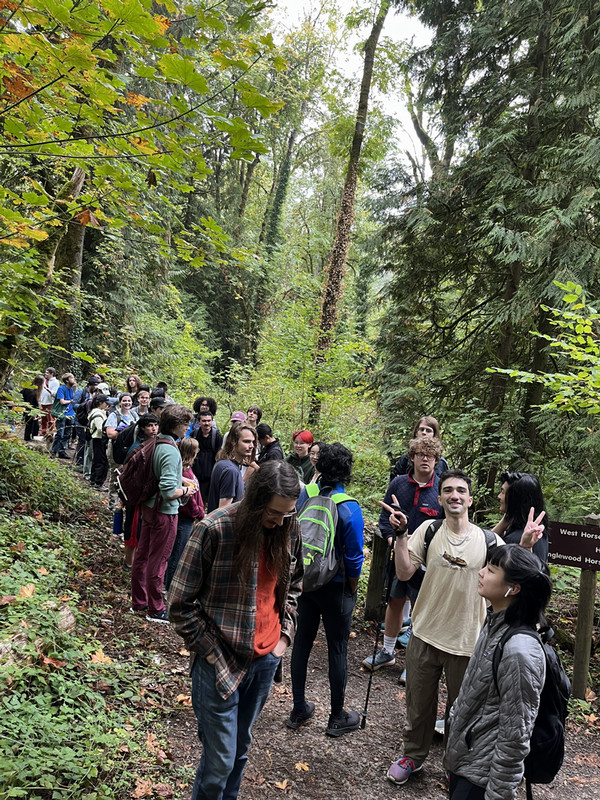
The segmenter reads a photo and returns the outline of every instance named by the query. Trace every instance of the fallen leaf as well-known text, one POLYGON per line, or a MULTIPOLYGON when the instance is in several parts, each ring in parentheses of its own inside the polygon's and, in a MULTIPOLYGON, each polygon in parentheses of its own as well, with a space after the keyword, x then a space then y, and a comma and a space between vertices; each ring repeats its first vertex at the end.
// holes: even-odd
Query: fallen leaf
POLYGON ((594 691, 589 687, 587 687, 585 693, 585 699, 587 702, 591 702, 596 701, 597 697, 594 691))
POLYGON ((41 511, 37 510, 36 510, 32 512, 32 516, 37 520, 40 521, 43 519, 43 515, 41 511))
POLYGON ((577 764, 583 766, 596 767, 600 767, 600 756, 594 753, 595 754, 579 754, 573 757, 573 761, 577 764))
POLYGON ((128 753, 130 752, 130 747, 124 744, 117 749, 121 752, 128 753))
POLYGON ((0 607, 3 606, 7 605, 16 600, 16 596, 14 595, 6 595, 8 596, 4 596, 0 597, 0 607))
POLYGON ((185 706, 191 707, 192 703, 192 699, 190 695, 180 694, 176 697, 176 702, 181 704, 185 706))
POLYGON ((139 798, 148 797, 152 796, 153 792, 152 784, 150 780, 138 779, 137 781, 135 790, 131 793, 131 797, 135 798, 139 798))
POLYGON ((584 715, 585 718, 589 723, 594 724, 597 720, 598 719, 596 715, 592 713, 589 715, 584 715))
POLYGON ((289 783, 287 779, 282 780, 284 781, 279 782, 275 782, 275 786, 281 790, 287 790, 289 786, 289 783))
POLYGON ((351 631, 349 635, 349 638, 352 639, 356 638, 357 634, 355 633, 357 632, 351 631))
POLYGON ((165 798, 169 798, 173 797, 173 789, 167 784, 162 783, 160 784, 155 784, 153 787, 155 793, 160 797, 165 798))
POLYGON ((146 746, 150 752, 156 752, 157 748, 158 737, 154 734, 148 731, 146 738, 146 746))
POLYGON ((42 576, 44 576, 49 575, 49 571, 44 567, 41 567, 37 569, 38 574, 42 576))
POLYGON ((303 762, 297 762, 295 765, 295 769, 299 771, 309 771, 309 766, 307 763, 303 762))
POLYGON ((112 659, 104 654, 102 648, 99 648, 91 657, 91 661, 94 663, 104 663, 108 664, 112 663, 112 659))
POLYGON ((93 577, 93 573, 89 570, 82 570, 78 572, 78 577, 83 578, 91 578, 93 577))
POLYGON ((182 655, 183 656, 189 656, 190 654, 188 650, 185 648, 183 647, 178 650, 178 654, 182 655))
POLYGON ((20 587, 19 592, 19 596, 22 598, 29 598, 33 596, 35 592, 35 584, 29 584, 20 587))
POLYGON ((15 545, 12 545, 10 548, 11 551, 21 553, 26 549, 26 546, 24 542, 20 542, 15 545))
POLYGON ((40 659, 41 663, 45 666, 52 666, 56 668, 61 668, 66 666, 67 662, 63 661, 50 657, 40 654, 40 659))

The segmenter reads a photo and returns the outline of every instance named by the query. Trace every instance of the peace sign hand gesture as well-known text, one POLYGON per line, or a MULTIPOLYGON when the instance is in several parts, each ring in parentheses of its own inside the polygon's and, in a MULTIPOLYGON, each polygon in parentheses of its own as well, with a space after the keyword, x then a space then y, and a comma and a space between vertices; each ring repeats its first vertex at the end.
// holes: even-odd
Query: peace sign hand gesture
POLYGON ((545 527, 541 522, 546 512, 542 511, 534 520, 535 509, 531 506, 529 513, 527 522, 524 528, 520 542, 520 546, 531 551, 535 543, 542 538, 545 527))

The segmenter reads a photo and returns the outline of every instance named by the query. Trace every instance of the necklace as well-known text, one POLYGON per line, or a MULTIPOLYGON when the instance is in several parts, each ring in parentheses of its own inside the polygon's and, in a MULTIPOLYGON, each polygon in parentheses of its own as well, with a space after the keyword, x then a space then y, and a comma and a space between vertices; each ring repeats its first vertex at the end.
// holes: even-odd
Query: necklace
POLYGON ((450 531, 448 527, 446 522, 444 522, 444 530, 446 538, 448 545, 455 547, 459 547, 466 543, 470 539, 472 528, 472 526, 469 522, 469 527, 467 532, 462 538, 457 541, 453 541, 450 537, 450 531))

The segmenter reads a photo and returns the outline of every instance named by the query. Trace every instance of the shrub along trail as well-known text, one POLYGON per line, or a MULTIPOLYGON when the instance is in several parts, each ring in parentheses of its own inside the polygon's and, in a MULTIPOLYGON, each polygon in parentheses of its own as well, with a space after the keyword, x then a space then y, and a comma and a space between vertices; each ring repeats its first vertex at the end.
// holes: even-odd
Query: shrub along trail
MULTIPOLYGON (((446 795, 442 759, 442 738, 437 736, 425 770, 410 780, 410 788, 394 787, 385 777, 388 766, 400 753, 400 736, 404 718, 404 688, 397 683, 404 664, 400 650, 395 665, 374 674, 366 728, 333 740, 324 735, 328 714, 327 650, 321 631, 310 658, 307 696, 316 703, 316 716, 298 732, 287 729, 284 722, 292 704, 288 653, 286 657, 283 684, 274 688, 254 730, 254 739, 240 797, 255 800, 285 796, 322 800, 379 800, 398 797, 409 790, 411 797, 434 798, 446 795)), ((88 586, 88 597, 103 608, 97 636, 105 643, 104 650, 111 658, 123 660, 139 677, 141 697, 139 702, 155 719, 147 725, 150 737, 145 761, 130 775, 132 796, 160 796, 155 790, 154 794, 142 794, 160 784, 168 784, 176 797, 190 798, 194 771, 200 755, 187 675, 188 657, 180 638, 168 627, 149 623, 142 617, 129 613, 128 576, 120 566, 120 549, 108 532, 96 538, 90 549, 90 570, 93 574, 88 586)), ((600 729, 592 713, 587 721, 581 713, 578 723, 572 718, 569 724, 565 765, 553 785, 535 787, 535 798, 559 800, 568 797, 596 800, 600 794, 600 729)), ((350 664, 346 707, 363 711, 368 675, 361 665, 362 659, 373 650, 373 632, 357 615, 349 646, 350 664)), ((524 787, 520 788, 518 798, 525 797, 524 787)))

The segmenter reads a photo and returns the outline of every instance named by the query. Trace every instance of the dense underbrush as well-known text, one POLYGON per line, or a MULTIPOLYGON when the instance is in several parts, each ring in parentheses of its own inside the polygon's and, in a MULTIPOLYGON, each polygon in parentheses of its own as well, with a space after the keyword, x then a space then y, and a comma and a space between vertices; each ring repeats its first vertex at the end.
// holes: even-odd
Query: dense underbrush
POLYGON ((107 656, 91 633, 95 622, 81 603, 77 590, 87 572, 81 560, 80 532, 72 520, 103 522, 97 499, 62 466, 41 454, 27 452, 21 444, 4 441, 0 443, 0 489, 4 503, 0 515, 0 798, 27 798, 31 800, 107 800, 123 795, 129 770, 128 762, 137 756, 136 731, 147 723, 135 714, 138 690, 125 670, 107 656), (66 518, 72 522, 49 521, 66 518))

